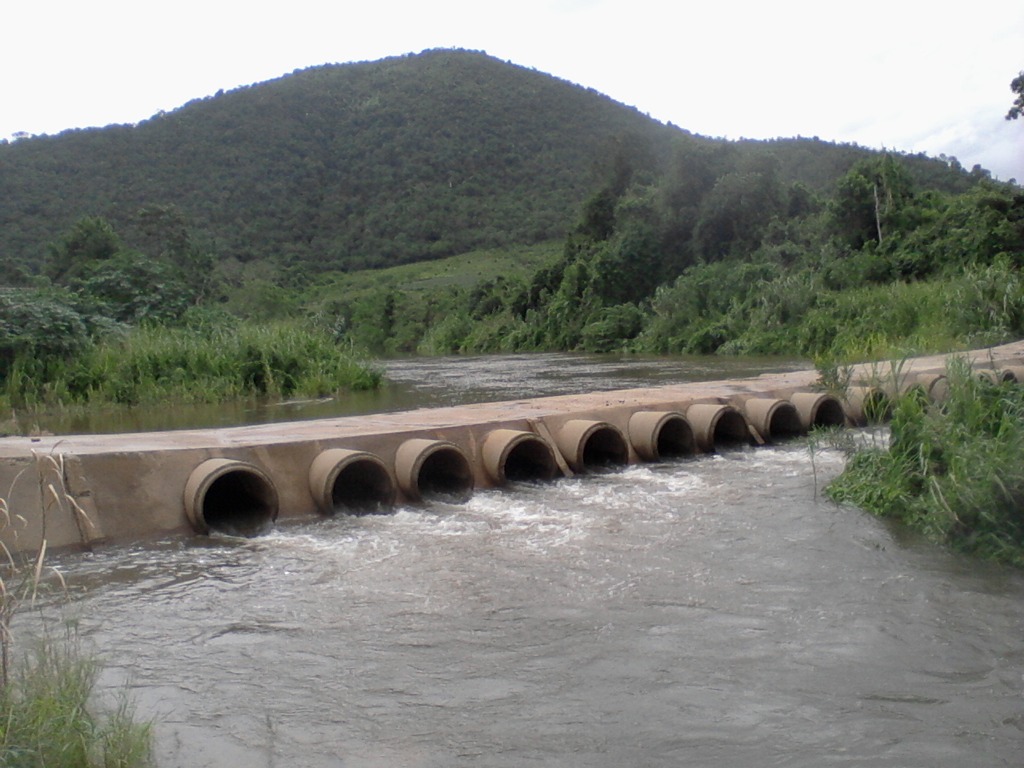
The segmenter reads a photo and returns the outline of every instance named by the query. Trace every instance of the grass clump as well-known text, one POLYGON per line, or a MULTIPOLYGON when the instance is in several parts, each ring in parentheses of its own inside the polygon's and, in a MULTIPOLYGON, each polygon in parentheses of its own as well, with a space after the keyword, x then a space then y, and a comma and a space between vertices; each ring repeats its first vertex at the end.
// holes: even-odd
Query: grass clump
POLYGON ((135 404, 174 402, 215 402, 248 398, 262 399, 332 395, 344 391, 372 389, 379 385, 382 375, 327 330, 294 321, 269 324, 221 324, 177 327, 141 326, 98 342, 72 358, 17 358, 6 381, 7 399, 16 406, 135 404))
POLYGON ((995 384, 976 376, 967 362, 955 359, 948 367, 949 397, 939 405, 930 404, 918 394, 907 394, 893 404, 889 445, 855 448, 843 473, 825 490, 833 500, 852 503, 880 516, 895 519, 961 551, 1013 565, 1024 566, 1024 426, 1024 387, 1011 382, 995 384))
MULTIPOLYGON (((152 725, 136 722, 126 690, 116 697, 113 707, 98 706, 95 688, 100 668, 96 658, 83 651, 73 625, 68 624, 59 638, 45 631, 34 643, 27 643, 24 650, 15 647, 14 617, 33 605, 45 585, 43 577, 47 544, 43 535, 33 556, 13 554, 4 543, 4 535, 28 522, 0 496, 0 579, 0 766, 7 768, 141 768, 152 765, 152 725)), ((48 516, 61 511, 85 515, 63 485, 63 457, 59 455, 37 456, 43 534, 48 516)), ((51 571, 62 586, 63 582, 58 571, 51 571)))
POLYGON ((11 671, 6 684, 0 691, 0 765, 13 768, 138 768, 151 765, 151 724, 135 722, 126 694, 122 693, 112 709, 97 715, 94 705, 94 690, 99 668, 97 662, 83 653, 73 632, 69 631, 62 639, 46 637, 40 640, 11 671))

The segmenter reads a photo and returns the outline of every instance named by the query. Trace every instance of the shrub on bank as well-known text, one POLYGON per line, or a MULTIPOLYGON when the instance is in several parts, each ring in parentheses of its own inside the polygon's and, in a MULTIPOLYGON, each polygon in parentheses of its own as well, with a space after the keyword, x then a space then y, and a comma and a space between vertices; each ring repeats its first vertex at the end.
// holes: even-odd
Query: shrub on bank
POLYGON ((44 638, 19 664, 15 664, 5 686, 0 686, 0 765, 12 768, 138 768, 151 765, 151 728, 149 724, 135 722, 131 706, 123 694, 111 711, 98 712, 94 698, 94 689, 99 669, 95 661, 82 653, 72 634, 62 639, 44 638))
MULTIPOLYGON (((33 557, 13 555, 0 543, 0 766, 7 768, 142 768, 151 765, 152 730, 149 723, 136 723, 133 706, 123 690, 110 709, 97 700, 95 688, 100 668, 95 658, 83 652, 73 627, 68 625, 64 634, 56 637, 44 630, 36 643, 14 645, 13 619, 27 605, 31 605, 44 586, 41 582, 47 545, 44 538, 33 557)), ((63 456, 48 454, 35 457, 41 476, 57 477, 45 485, 56 510, 71 500, 63 483, 63 456)), ((22 518, 0 496, 0 533, 22 518)))
POLYGON ((913 394, 899 398, 893 410, 888 448, 863 448, 854 453, 842 474, 828 486, 827 493, 833 500, 852 503, 880 516, 896 519, 938 540, 966 552, 1024 567, 1024 414, 1024 386, 1012 383, 993 384, 975 375, 966 361, 953 361, 948 372, 950 388, 948 399, 938 407, 913 394))
POLYGON ((371 389, 379 385, 382 376, 350 349, 338 343, 328 330, 308 327, 297 322, 264 325, 238 324, 203 327, 139 327, 96 344, 72 358, 22 357, 16 360, 4 386, 11 405, 95 404, 139 404, 163 402, 215 402, 237 398, 314 397, 345 391, 371 389))

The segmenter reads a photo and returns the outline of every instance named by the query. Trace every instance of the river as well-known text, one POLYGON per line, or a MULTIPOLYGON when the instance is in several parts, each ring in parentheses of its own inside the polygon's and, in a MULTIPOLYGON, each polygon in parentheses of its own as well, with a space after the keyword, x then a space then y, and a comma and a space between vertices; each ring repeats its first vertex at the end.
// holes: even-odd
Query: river
POLYGON ((755 376, 768 371, 804 370, 812 366, 807 361, 772 358, 686 356, 667 358, 550 353, 544 354, 390 359, 376 363, 387 377, 377 391, 349 393, 340 398, 293 399, 280 402, 241 401, 212 404, 178 404, 174 408, 132 407, 73 407, 23 416, 22 429, 41 429, 54 434, 113 433, 192 428, 212 428, 389 412, 420 408, 635 387, 682 381, 704 381, 755 376))
MULTIPOLYGON (((922 766, 1020 766, 1024 733, 1024 574, 951 554, 857 510, 827 502, 820 488, 843 467, 841 455, 801 441, 476 494, 467 504, 401 508, 392 515, 305 522, 254 540, 176 538, 58 558, 71 600, 42 613, 75 618, 85 644, 102 654, 104 690, 127 684, 142 716, 155 720, 158 765, 384 768, 468 766, 922 766)), ((392 361, 389 376, 428 405, 736 375, 724 370, 683 370, 673 361, 619 362, 561 356, 392 361)))

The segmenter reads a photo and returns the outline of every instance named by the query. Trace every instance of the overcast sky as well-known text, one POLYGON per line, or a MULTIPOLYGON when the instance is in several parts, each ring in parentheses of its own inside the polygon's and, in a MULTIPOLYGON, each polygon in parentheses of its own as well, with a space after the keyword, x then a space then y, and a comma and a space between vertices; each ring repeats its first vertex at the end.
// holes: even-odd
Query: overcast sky
POLYGON ((1024 122, 1003 119, 1014 98, 1008 84, 1024 67, 1024 0, 974 0, 954 3, 929 0, 710 0, 696 3, 667 0, 328 0, 265 3, 260 0, 177 0, 168 3, 137 0, 6 0, 0 14, 0 135, 56 133, 66 129, 139 121, 197 98, 323 63, 366 61, 443 46, 473 49, 595 89, 656 118, 700 134, 734 139, 802 136, 958 158, 967 168, 979 163, 999 178, 1024 180, 1024 122))

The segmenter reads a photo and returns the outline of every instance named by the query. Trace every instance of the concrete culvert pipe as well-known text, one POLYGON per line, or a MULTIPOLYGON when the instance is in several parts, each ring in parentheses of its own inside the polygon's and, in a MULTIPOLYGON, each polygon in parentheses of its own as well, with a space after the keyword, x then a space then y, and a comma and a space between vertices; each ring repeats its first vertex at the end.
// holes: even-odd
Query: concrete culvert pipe
POLYGON ((909 378, 904 385, 901 394, 906 394, 913 391, 922 391, 929 402, 940 403, 947 399, 949 393, 948 380, 945 374, 939 373, 920 373, 909 378))
POLYGON ((192 471, 185 485, 184 500, 187 517, 195 530, 201 533, 215 531, 231 535, 252 537, 266 531, 277 518, 279 505, 278 493, 272 481, 260 468, 246 462, 223 458, 215 458, 204 461, 192 471))
POLYGON ((571 469, 577 473, 626 465, 629 460, 628 446, 625 437, 618 428, 607 422, 577 419, 568 421, 558 430, 555 440, 559 450, 571 469))
POLYGON ((544 440, 534 433, 512 429, 497 429, 490 432, 485 439, 482 449, 482 455, 485 469, 496 485, 503 485, 508 482, 531 481, 550 481, 561 474, 552 447, 544 440))
POLYGON ((805 432, 798 410, 791 402, 776 398, 762 398, 758 397, 748 399, 742 404, 743 414, 747 420, 765 441, 776 441, 796 437, 805 432))
POLYGON ((674 411, 638 411, 631 416, 628 425, 630 443, 637 454, 643 461, 655 461, 691 456, 697 452, 696 441, 690 424, 682 414, 674 411))
POLYGON ((912 383, 910 384, 904 384, 901 388, 899 394, 900 399, 910 399, 917 402, 922 405, 927 405, 929 401, 928 394, 926 388, 920 384, 912 383))
POLYGON ((1014 383, 1018 380, 1013 372, 1007 369, 976 369, 975 374, 981 380, 996 385, 1003 383, 1014 383))
POLYGON ((802 430, 808 431, 816 427, 834 427, 845 426, 847 420, 846 413, 839 399, 830 394, 815 392, 796 392, 791 395, 789 399, 796 409, 801 422, 802 430))
POLYGON ((1024 384, 1024 366, 1008 366, 1003 369, 1004 373, 1012 375, 1014 382, 1018 384, 1024 384))
POLYGON ((929 399, 934 403, 940 404, 948 400, 950 392, 948 376, 943 375, 935 375, 929 382, 926 388, 929 399))
POLYGON ((413 501, 444 501, 454 503, 465 503, 472 495, 474 483, 471 465, 462 451, 455 444, 445 441, 420 438, 414 438, 403 442, 396 453, 395 470, 399 486, 405 496, 413 501))
POLYGON ((892 404, 890 398, 879 388, 867 386, 854 386, 847 389, 848 416, 852 424, 859 426, 864 426, 870 423, 880 423, 888 420, 891 416, 892 404))
POLYGON ((378 514, 388 512, 395 502, 396 487, 384 462, 376 455, 363 451, 336 448, 322 451, 311 464, 309 472, 310 491, 320 511, 325 515, 344 514, 378 514))
POLYGON ((686 417, 692 427, 698 447, 703 451, 708 452, 723 448, 736 448, 755 443, 744 415, 730 405, 714 403, 696 403, 686 409, 686 417))

